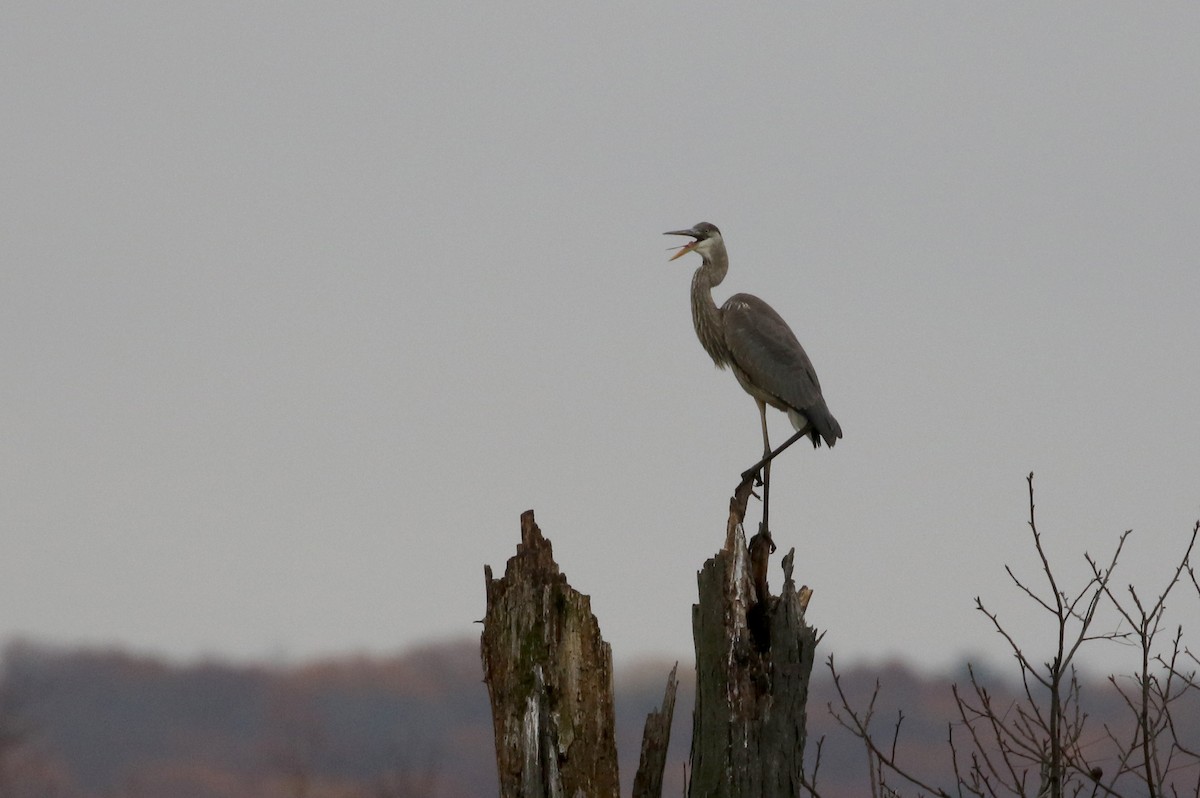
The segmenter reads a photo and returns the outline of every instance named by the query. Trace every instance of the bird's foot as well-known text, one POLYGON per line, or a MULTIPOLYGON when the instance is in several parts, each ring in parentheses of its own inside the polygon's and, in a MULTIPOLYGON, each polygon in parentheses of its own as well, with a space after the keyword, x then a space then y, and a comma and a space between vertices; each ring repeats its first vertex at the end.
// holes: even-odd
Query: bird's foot
POLYGON ((773 540, 773 536, 770 530, 766 527, 765 523, 760 522, 758 535, 770 546, 770 553, 776 553, 777 548, 773 540))
POLYGON ((741 480, 744 482, 753 478, 753 484, 757 487, 763 485, 762 472, 761 468, 753 467, 741 473, 741 480))

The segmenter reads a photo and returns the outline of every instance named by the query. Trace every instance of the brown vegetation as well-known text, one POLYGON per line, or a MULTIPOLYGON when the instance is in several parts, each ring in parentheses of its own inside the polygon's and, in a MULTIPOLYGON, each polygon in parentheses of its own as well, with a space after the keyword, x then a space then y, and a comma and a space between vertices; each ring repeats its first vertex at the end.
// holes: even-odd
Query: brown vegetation
MULTIPOLYGON (((422 648, 394 658, 347 658, 294 667, 237 666, 215 663, 180 665, 117 652, 49 649, 28 644, 9 645, 4 660, 8 715, 22 741, 0 757, 0 795, 57 798, 160 796, 219 798, 303 796, 337 798, 408 796, 459 798, 497 793, 492 723, 475 640, 422 648)), ((839 676, 853 706, 865 706, 878 680, 886 687, 874 708, 881 727, 903 709, 905 718, 899 753, 906 762, 920 764, 922 774, 945 784, 954 780, 945 740, 948 724, 957 719, 950 682, 967 683, 966 674, 934 676, 894 665, 847 668, 839 676)), ((809 741, 825 737, 818 783, 825 798, 868 795, 866 757, 860 742, 838 726, 824 708, 838 699, 826 671, 816 670, 809 705, 809 741)), ((617 743, 624 774, 635 772, 644 716, 662 701, 663 682, 670 662, 618 666, 616 674, 617 743)), ((694 683, 690 665, 682 666, 664 795, 682 795, 683 766, 689 745, 694 683)), ((1127 707, 1106 681, 1096 679, 1080 686, 1097 734, 1128 724, 1127 707)), ((1192 704, 1177 711, 1180 738, 1200 741, 1200 705, 1192 704)), ((1021 686, 987 676, 996 704, 1012 706, 1022 697, 1021 686)))

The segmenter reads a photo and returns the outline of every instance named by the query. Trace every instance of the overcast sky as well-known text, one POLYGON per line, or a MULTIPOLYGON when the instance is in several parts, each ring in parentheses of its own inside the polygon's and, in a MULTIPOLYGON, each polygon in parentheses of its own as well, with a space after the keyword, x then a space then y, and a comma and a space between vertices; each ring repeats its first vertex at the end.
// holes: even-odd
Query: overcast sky
MULTIPOLYGON (((710 220, 723 230, 732 266, 716 300, 744 290, 770 301, 804 342, 846 437, 833 450, 796 446, 774 466, 771 517, 778 544, 798 547, 798 578, 815 589, 808 619, 827 633, 822 650, 846 659, 901 657, 938 667, 965 653, 1002 661, 1008 651, 971 604, 980 594, 1041 657, 1051 629, 1006 581, 1005 562, 1036 583, 1024 477, 1035 471, 1041 528, 1069 586, 1082 585, 1084 551, 1106 557, 1123 529, 1134 529, 1119 577, 1152 591, 1166 579, 1200 513, 1200 12, 1197 4, 897 3, 762 4, 630 3, 135 3, 6 3, 0 13, 0 492, 0 637, 121 645, 179 657, 296 658, 350 651, 380 652, 479 632, 485 562, 501 573, 519 538, 519 513, 531 507, 572 584, 588 595, 618 661, 655 654, 689 657, 696 570, 721 546, 728 495, 761 446, 755 403, 704 354, 692 330, 687 292, 697 256, 669 263, 663 232, 710 220)), ((1200 600, 1181 593, 1174 606, 1200 635, 1200 600)), ((775 440, 790 427, 773 413, 775 440)))

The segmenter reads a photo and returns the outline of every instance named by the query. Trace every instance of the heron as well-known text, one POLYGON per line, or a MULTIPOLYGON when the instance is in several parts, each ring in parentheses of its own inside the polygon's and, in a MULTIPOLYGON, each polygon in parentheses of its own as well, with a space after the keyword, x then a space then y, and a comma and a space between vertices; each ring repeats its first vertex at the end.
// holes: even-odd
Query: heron
POLYGON ((703 262, 693 275, 691 287, 691 304, 694 327, 701 344, 719 369, 730 368, 740 385, 755 401, 759 411, 763 441, 763 459, 742 474, 743 480, 760 474, 763 487, 763 533, 768 535, 769 482, 771 461, 794 442, 805 436, 810 438, 815 449, 823 442, 831 448, 842 435, 842 429, 827 407, 817 375, 809 357, 784 319, 765 301, 754 295, 743 293, 734 294, 719 308, 712 296, 712 289, 722 283, 728 271, 728 255, 720 230, 711 223, 701 222, 688 229, 672 231, 663 234, 692 237, 692 241, 682 246, 669 260, 673 261, 691 252, 699 254, 703 262), (794 435, 774 451, 770 448, 765 407, 769 405, 786 413, 795 431, 794 435))

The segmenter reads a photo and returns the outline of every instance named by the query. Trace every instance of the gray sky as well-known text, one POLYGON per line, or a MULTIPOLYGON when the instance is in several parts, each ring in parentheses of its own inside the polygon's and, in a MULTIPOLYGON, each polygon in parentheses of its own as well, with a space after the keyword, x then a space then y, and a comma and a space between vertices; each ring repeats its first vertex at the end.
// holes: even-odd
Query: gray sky
MULTIPOLYGON (((800 546, 798 576, 816 590, 809 619, 828 633, 822 648, 844 658, 903 656, 936 666, 968 651, 1001 659, 1007 651, 971 605, 979 593, 1039 652, 1050 630, 1006 582, 1004 562, 1037 581, 1026 525, 1025 474, 1036 471, 1041 525, 1066 580, 1083 577, 1082 551, 1106 556, 1122 529, 1135 528, 1122 575, 1152 591, 1167 575, 1200 511, 1200 91, 1200 7, 1190 4, 786 4, 731 9, 728 4, 146 3, 5 6, 0 12, 0 228, 0 536, 0 636, 126 645, 180 656, 299 657, 476 634, 484 609, 483 564, 502 570, 518 539, 519 512, 532 507, 572 584, 588 594, 618 661, 653 653, 688 656, 696 569, 721 545, 727 496, 760 447, 756 408, 730 374, 716 371, 693 336, 687 293, 695 256, 668 264, 664 231, 710 220, 723 229, 732 267, 716 298, 746 290, 768 299, 804 341, 846 437, 833 451, 798 446, 774 467, 772 521, 779 544, 800 546)), ((1179 611, 1200 629, 1197 601, 1180 595, 1179 611)))

